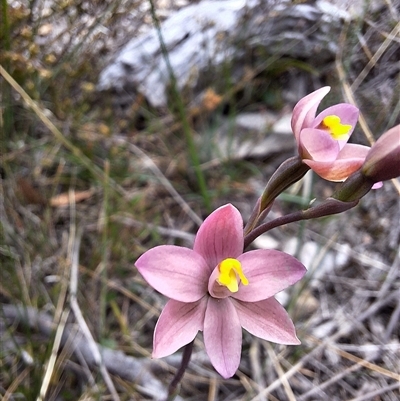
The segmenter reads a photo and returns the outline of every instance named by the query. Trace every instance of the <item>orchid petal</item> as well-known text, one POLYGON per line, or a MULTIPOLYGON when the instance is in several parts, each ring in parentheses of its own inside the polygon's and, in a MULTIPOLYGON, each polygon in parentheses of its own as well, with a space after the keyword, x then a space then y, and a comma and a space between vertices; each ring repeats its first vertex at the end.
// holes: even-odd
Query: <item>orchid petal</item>
POLYGON ((371 148, 368 146, 361 145, 357 144, 346 144, 346 145, 340 152, 338 156, 338 160, 343 159, 343 160, 348 159, 361 159, 365 160, 365 159, 371 148))
POLYGON ((189 343, 195 338, 199 330, 203 330, 204 319, 207 302, 207 296, 193 303, 184 303, 172 300, 168 301, 162 312, 156 325, 154 333, 152 357, 157 358, 168 356, 189 343))
POLYGON ((359 169, 363 164, 366 156, 371 148, 366 146, 354 144, 346 144, 346 146, 340 151, 337 159, 332 162, 324 162, 304 159, 303 162, 309 166, 313 171, 323 178, 330 181, 343 181, 350 175, 359 169))
POLYGON ((274 250, 254 250, 243 254, 237 258, 241 262, 243 271, 249 282, 248 286, 240 285, 237 293, 232 294, 233 298, 247 302, 257 302, 271 297, 284 289, 300 280, 306 272, 305 267, 295 258, 285 253, 274 250))
POLYGON ((340 150, 339 145, 337 140, 333 139, 327 131, 316 129, 306 128, 301 131, 300 136, 300 147, 305 154, 303 155, 304 159, 309 159, 320 161, 334 161, 338 156, 340 150))
POLYGON ((136 265, 137 268, 144 278, 151 286, 164 295, 175 300, 183 302, 193 302, 198 300, 206 294, 208 284, 209 276, 211 272, 202 256, 187 248, 170 245, 163 245, 151 249, 146 252, 137 260, 136 265))
POLYGON ((315 128, 319 126, 324 118, 328 116, 334 115, 340 118, 341 124, 345 125, 349 125, 352 127, 347 135, 347 139, 337 141, 339 144, 341 150, 347 142, 349 138, 354 130, 358 120, 359 114, 359 109, 353 105, 345 103, 341 103, 330 107, 322 111, 315 119, 313 123, 313 127, 315 128))
POLYGON ((303 128, 311 128, 314 120, 317 109, 319 105, 323 98, 327 95, 330 90, 329 86, 319 89, 306 96, 299 101, 295 106, 293 110, 292 118, 291 122, 292 130, 295 136, 297 142, 299 143, 299 137, 300 133, 303 128))
POLYGON ((238 368, 240 362, 242 338, 242 331, 238 315, 234 306, 229 298, 221 299, 217 300, 210 297, 208 303, 205 315, 204 326, 204 341, 206 350, 212 364, 217 371, 225 378, 229 378, 233 376, 238 368))
POLYGON ((244 241, 243 232, 243 221, 240 212, 230 203, 215 210, 212 214, 208 216, 200 227, 196 236, 193 250, 204 257, 210 269, 209 274, 223 259, 230 258, 235 258, 243 252, 243 245, 244 241))
POLYGON ((296 335, 293 323, 285 309, 272 297, 259 302, 249 303, 240 301, 232 300, 238 314, 240 322, 243 328, 253 335, 265 340, 281 344, 295 345, 300 343, 296 335))
POLYGON ((315 119, 313 123, 314 128, 318 127, 324 118, 331 115, 336 115, 341 119, 341 123, 345 125, 350 125, 353 127, 352 132, 354 128, 358 121, 359 113, 359 109, 351 104, 346 103, 342 103, 329 107, 321 112, 315 119))
POLYGON ((371 189, 379 189, 383 187, 383 182, 378 182, 374 184, 371 189))

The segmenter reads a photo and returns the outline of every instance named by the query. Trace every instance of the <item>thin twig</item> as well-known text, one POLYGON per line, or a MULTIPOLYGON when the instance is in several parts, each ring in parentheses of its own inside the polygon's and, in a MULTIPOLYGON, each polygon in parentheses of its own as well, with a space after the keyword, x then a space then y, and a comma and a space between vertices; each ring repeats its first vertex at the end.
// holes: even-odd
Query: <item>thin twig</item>
POLYGON ((59 324, 58 323, 56 334, 54 340, 51 354, 42 383, 37 401, 42 401, 46 398, 46 394, 51 381, 56 361, 58 356, 58 352, 61 344, 61 341, 66 323, 70 311, 69 309, 65 309, 62 314, 59 324))

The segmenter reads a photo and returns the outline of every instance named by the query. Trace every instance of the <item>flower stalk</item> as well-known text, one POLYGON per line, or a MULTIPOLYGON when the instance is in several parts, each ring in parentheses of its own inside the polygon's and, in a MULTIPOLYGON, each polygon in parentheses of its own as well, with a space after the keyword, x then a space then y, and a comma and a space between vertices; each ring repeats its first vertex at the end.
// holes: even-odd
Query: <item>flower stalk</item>
POLYGON ((174 399, 179 392, 179 385, 189 364, 191 357, 193 349, 194 340, 189 343, 184 347, 182 357, 181 364, 176 373, 168 388, 168 397, 166 401, 174 400, 174 399))

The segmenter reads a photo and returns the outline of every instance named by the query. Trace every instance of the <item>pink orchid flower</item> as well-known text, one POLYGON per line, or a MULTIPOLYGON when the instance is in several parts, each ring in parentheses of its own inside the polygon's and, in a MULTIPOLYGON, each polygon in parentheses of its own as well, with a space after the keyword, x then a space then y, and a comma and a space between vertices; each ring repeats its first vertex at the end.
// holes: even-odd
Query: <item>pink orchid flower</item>
POLYGON ((215 369, 225 378, 233 377, 240 363, 242 339, 242 327, 252 334, 263 339, 282 344, 299 344, 292 321, 283 307, 275 300, 274 295, 301 279, 306 271, 303 265, 290 255, 274 250, 256 250, 243 253, 244 238, 242 217, 236 208, 229 204, 216 209, 203 223, 196 236, 193 249, 169 245, 158 246, 147 251, 136 261, 136 267, 148 283, 159 292, 170 298, 160 316, 154 332, 153 357, 158 358, 170 355, 193 340, 200 329, 203 333, 205 348, 215 369))
POLYGON ((358 119, 359 111, 355 106, 344 103, 331 106, 315 116, 318 107, 323 98, 329 93, 331 87, 323 87, 306 96, 298 102, 294 108, 291 123, 293 132, 297 141, 299 153, 305 164, 323 178, 332 181, 342 181, 361 167, 370 148, 362 145, 347 143, 354 129, 358 119))

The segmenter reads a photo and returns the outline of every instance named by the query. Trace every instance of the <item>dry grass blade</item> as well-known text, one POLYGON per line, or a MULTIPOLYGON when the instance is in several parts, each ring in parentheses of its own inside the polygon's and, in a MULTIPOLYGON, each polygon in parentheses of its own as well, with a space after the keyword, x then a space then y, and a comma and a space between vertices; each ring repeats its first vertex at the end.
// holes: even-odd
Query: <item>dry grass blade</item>
POLYGON ((260 393, 249 401, 260 401, 266 396, 270 397, 270 393, 283 384, 282 380, 287 380, 300 371, 307 359, 311 358, 313 353, 318 352, 317 348, 308 354, 299 362, 286 372, 280 377, 273 382, 266 388, 259 392, 260 393))
POLYGON ((106 368, 102 357, 97 345, 83 316, 77 300, 78 281, 79 263, 79 257, 80 243, 82 232, 80 231, 76 232, 75 219, 75 206, 74 199, 75 199, 72 189, 70 192, 70 205, 72 217, 71 219, 70 242, 70 254, 69 258, 71 262, 70 289, 70 305, 78 324, 86 339, 97 364, 99 366, 101 373, 114 401, 120 401, 119 397, 111 377, 106 368))
POLYGON ((7 390, 4 394, 2 398, 2 401, 14 400, 13 399, 13 394, 18 388, 18 387, 23 380, 28 376, 30 368, 28 367, 27 367, 18 375, 10 385, 7 390))
POLYGON ((218 386, 218 381, 214 378, 213 377, 210 381, 208 396, 207 401, 216 401, 217 397, 216 397, 218 386))
POLYGON ((399 389, 400 387, 400 383, 393 383, 395 384, 384 386, 384 387, 355 398, 354 398, 347 401, 364 401, 373 399, 377 399, 377 396, 382 395, 383 393, 399 389))
MULTIPOLYGON (((331 343, 327 343, 326 346, 342 357, 352 361, 356 363, 361 366, 365 367, 368 369, 381 374, 395 380, 400 381, 400 374, 392 372, 377 365, 358 357, 343 350, 342 350, 331 343)), ((323 343, 314 337, 308 336, 308 339, 313 342, 320 345, 323 343)))
POLYGON ((47 365, 46 371, 44 376, 37 401, 41 401, 45 400, 47 391, 51 380, 61 342, 61 340, 64 330, 68 316, 70 311, 66 308, 62 313, 60 321, 57 327, 52 349, 51 355, 47 365))
POLYGON ((361 367, 362 366, 357 364, 345 369, 343 369, 338 373, 328 380, 322 383, 315 385, 312 389, 305 393, 300 396, 297 400, 298 401, 305 401, 311 399, 309 398, 314 396, 314 397, 318 395, 318 393, 322 393, 325 389, 341 380, 341 379, 347 375, 360 369, 361 367))
POLYGON ((282 381, 282 385, 284 389, 289 401, 296 401, 296 398, 290 385, 288 380, 285 376, 285 372, 284 372, 274 351, 270 344, 267 343, 266 346, 268 353, 273 363, 280 380, 282 381))
POLYGON ((49 361, 48 361, 44 377, 42 383, 37 401, 45 400, 47 391, 51 380, 58 355, 66 323, 70 312, 70 308, 65 308, 65 302, 67 294, 68 284, 68 272, 66 272, 62 280, 62 284, 53 321, 56 327, 56 332, 55 336, 49 361))
MULTIPOLYGON (((260 354, 260 349, 261 345, 259 339, 254 339, 251 344, 249 352, 249 357, 251 365, 252 373, 252 377, 255 382, 258 386, 258 388, 265 388, 266 382, 264 376, 264 372, 261 355, 260 354)), ((265 401, 266 399, 265 397, 260 401, 265 401)))
POLYGON ((350 87, 351 91, 354 93, 358 88, 362 82, 367 76, 371 69, 375 66, 377 62, 389 46, 390 42, 396 38, 398 38, 398 34, 400 33, 400 21, 387 36, 385 40, 381 45, 367 65, 364 68, 359 75, 353 82, 350 87))

